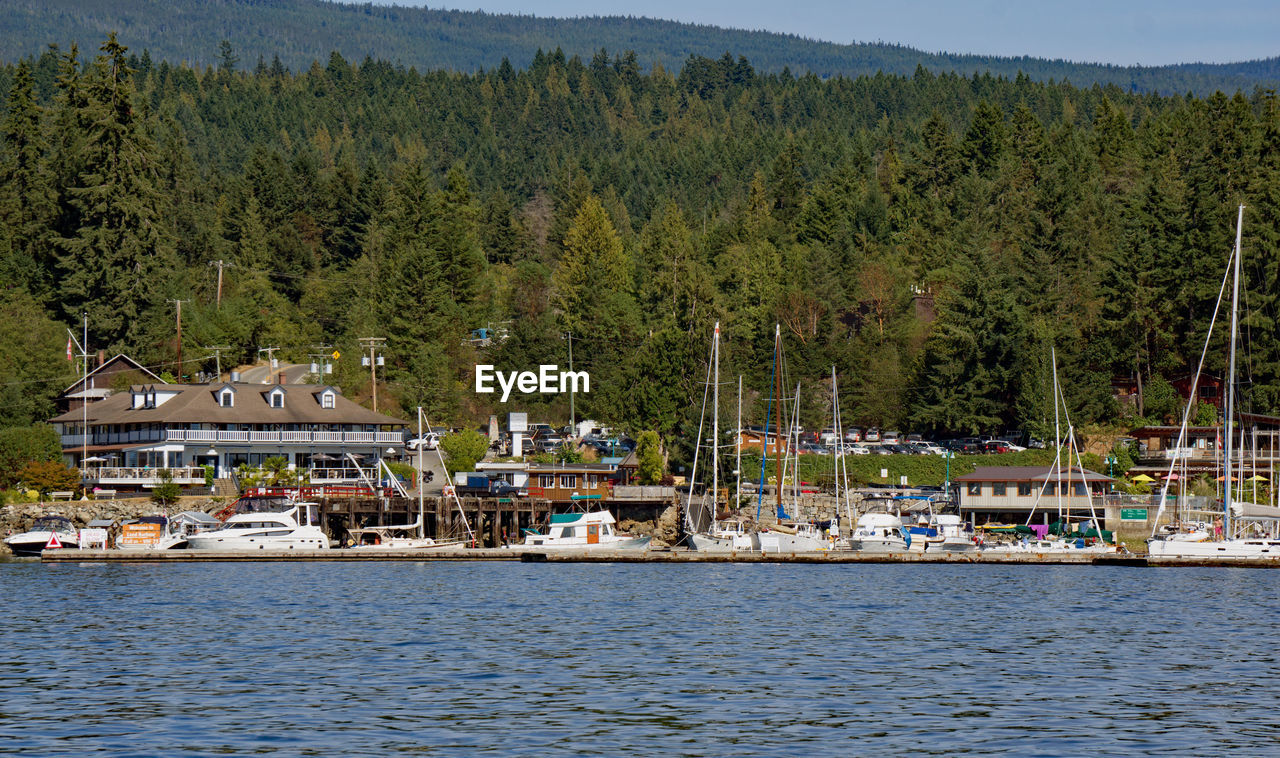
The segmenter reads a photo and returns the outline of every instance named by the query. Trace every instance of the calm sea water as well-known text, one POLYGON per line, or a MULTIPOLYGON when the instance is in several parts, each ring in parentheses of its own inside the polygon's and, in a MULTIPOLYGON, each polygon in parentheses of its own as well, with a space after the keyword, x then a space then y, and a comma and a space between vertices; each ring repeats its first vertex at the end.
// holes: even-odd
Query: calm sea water
POLYGON ((0 627, 0 751, 43 755, 384 754, 772 755, 1005 754, 1023 755, 1280 753, 1280 571, 907 565, 570 565, 478 563, 71 565, 0 563, 0 595, 8 616, 0 627))

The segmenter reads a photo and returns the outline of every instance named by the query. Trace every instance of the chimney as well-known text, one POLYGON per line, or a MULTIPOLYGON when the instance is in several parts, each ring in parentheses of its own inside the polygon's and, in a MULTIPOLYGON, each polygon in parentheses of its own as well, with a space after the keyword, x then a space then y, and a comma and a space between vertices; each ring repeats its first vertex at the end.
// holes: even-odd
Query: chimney
POLYGON ((97 365, 100 367, 105 364, 106 361, 105 350, 98 350, 97 355, 97 365))
POLYGON ((277 385, 285 385, 285 375, 283 371, 280 371, 277 375, 277 385))

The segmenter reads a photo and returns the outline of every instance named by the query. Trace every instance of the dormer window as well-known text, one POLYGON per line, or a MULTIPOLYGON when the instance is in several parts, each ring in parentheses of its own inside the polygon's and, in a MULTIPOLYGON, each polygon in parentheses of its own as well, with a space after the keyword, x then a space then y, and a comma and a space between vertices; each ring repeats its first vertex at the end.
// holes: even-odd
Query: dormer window
POLYGON ((321 407, 327 409, 332 409, 335 405, 335 397, 334 393, 330 391, 326 391, 321 394, 321 407))
POLYGON ((218 402, 219 406, 229 408, 234 406, 234 391, 228 388, 229 389, 224 389, 218 393, 218 402))
POLYGON ((268 393, 268 401, 269 407, 276 408, 284 408, 284 391, 278 388, 268 393))

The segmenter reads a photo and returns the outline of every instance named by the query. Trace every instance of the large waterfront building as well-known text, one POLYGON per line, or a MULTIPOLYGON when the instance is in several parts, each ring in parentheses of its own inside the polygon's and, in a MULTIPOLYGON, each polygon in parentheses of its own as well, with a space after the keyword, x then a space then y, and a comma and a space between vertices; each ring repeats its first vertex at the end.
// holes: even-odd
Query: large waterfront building
POLYGON ((1074 467, 1060 475, 1049 466, 980 466, 973 473, 958 477, 952 481, 959 487, 960 514, 978 525, 990 522, 1024 524, 1035 510, 1035 523, 1048 523, 1057 520, 1060 509, 1073 517, 1086 517, 1090 515, 1090 504, 1100 518, 1105 514, 1104 497, 1109 490, 1112 478, 1089 470, 1074 467))
POLYGON ((163 470, 176 484, 199 485, 205 482, 205 466, 213 466, 215 478, 226 478, 242 463, 256 468, 272 457, 284 457, 288 468, 306 468, 312 484, 357 484, 365 474, 359 470, 379 458, 401 453, 408 422, 371 411, 343 397, 339 389, 328 385, 220 383, 214 384, 139 384, 51 419, 60 433, 66 464, 79 466, 87 486, 137 491, 160 483, 163 470))

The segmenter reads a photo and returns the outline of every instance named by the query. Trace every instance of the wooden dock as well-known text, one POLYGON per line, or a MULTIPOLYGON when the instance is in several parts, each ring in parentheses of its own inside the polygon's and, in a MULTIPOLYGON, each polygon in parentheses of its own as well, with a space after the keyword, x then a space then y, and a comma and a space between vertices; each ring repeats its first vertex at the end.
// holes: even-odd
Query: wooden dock
POLYGON ((1223 567, 1280 568, 1280 559, 1202 559, 1154 558, 1139 554, 1085 555, 1043 553, 986 554, 942 553, 898 553, 878 554, 847 551, 779 553, 766 554, 745 552, 727 553, 697 552, 684 549, 622 550, 561 550, 432 548, 412 550, 384 550, 350 549, 271 551, 202 551, 182 550, 160 551, 85 550, 67 549, 42 552, 42 560, 51 563, 105 562, 124 563, 255 562, 301 561, 305 562, 428 561, 514 561, 544 563, 668 563, 864 564, 869 563, 1025 565, 1093 565, 1139 567, 1223 567))

